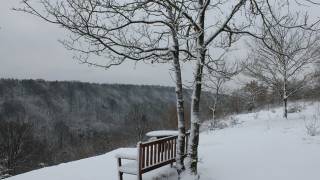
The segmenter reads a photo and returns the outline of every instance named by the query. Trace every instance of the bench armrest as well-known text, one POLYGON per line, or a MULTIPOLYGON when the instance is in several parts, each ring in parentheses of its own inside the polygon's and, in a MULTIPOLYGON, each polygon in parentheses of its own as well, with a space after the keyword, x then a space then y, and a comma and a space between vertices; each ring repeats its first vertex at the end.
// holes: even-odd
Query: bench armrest
POLYGON ((116 158, 122 159, 133 160, 137 160, 137 156, 136 155, 122 154, 118 154, 117 153, 116 158))

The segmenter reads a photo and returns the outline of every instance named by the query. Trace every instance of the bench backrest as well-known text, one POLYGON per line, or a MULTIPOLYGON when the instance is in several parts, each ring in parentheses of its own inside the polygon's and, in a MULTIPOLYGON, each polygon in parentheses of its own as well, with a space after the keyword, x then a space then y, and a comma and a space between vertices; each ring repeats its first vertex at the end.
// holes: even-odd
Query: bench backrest
MULTIPOLYGON (((152 141, 141 143, 138 144, 139 170, 141 172, 147 172, 162 166, 175 162, 176 154, 176 147, 178 136, 171 136, 169 137, 163 138, 152 141)), ((187 152, 187 146, 188 138, 189 134, 186 134, 185 142, 185 152, 187 152)))

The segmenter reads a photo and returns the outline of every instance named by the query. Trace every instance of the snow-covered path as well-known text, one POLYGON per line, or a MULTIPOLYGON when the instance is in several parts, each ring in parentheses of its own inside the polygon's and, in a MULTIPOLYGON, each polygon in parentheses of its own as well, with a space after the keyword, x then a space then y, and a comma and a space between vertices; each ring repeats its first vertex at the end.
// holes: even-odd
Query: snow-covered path
MULTIPOLYGON (((311 120, 316 112, 318 105, 308 105, 302 112, 290 114, 288 120, 281 118, 281 109, 275 109, 275 111, 263 111, 256 113, 237 115, 236 118, 242 123, 236 126, 213 132, 203 132, 200 136, 200 141, 199 158, 200 156, 199 171, 201 180, 320 180, 320 136, 311 137, 306 134, 305 121, 311 120)), ((135 149, 119 149, 103 155, 46 168, 19 175, 8 179, 9 180, 117 180, 117 175, 115 154, 121 151, 125 151, 135 153, 135 149)), ((143 176, 143 180, 176 180, 176 172, 168 166, 148 173, 143 176)), ((137 179, 133 176, 128 175, 123 178, 126 180, 132 180, 137 179)))

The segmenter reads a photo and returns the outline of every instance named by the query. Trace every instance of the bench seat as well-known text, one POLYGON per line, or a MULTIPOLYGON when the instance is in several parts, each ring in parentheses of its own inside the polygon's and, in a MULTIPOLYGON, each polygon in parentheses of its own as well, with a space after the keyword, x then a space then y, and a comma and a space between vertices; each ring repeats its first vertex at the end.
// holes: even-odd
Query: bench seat
POLYGON ((129 163, 122 164, 118 169, 120 172, 128 174, 137 175, 138 175, 138 169, 137 162, 127 162, 129 163))

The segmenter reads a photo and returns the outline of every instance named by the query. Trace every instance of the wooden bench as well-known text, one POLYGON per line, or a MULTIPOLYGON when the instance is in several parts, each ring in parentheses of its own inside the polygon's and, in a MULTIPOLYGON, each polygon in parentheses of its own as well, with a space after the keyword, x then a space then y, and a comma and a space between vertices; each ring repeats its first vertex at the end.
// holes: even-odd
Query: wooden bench
MULTIPOLYGON (((177 140, 178 136, 172 136, 168 137, 146 142, 139 142, 137 145, 137 155, 132 156, 124 154, 117 154, 119 180, 123 180, 123 173, 134 175, 136 175, 138 180, 142 180, 142 174, 163 166, 170 164, 172 165, 176 160, 176 150, 177 140), (121 159, 132 160, 132 162, 123 163, 121 159)), ((188 142, 188 138, 189 134, 186 134, 185 142, 188 142)), ((185 143, 185 152, 187 152, 187 143, 185 143)))

